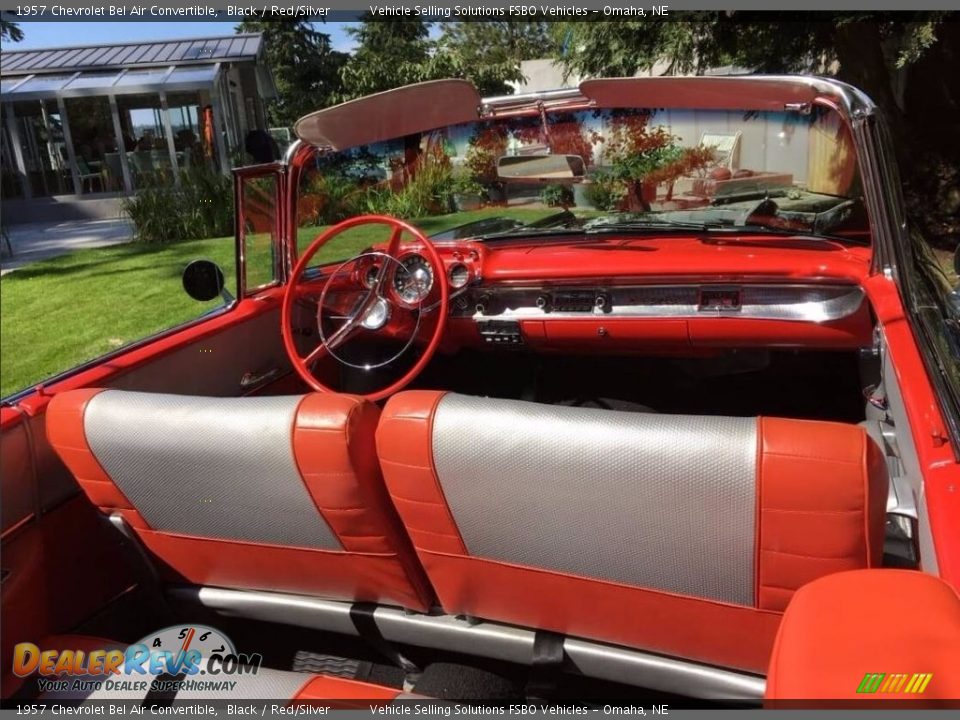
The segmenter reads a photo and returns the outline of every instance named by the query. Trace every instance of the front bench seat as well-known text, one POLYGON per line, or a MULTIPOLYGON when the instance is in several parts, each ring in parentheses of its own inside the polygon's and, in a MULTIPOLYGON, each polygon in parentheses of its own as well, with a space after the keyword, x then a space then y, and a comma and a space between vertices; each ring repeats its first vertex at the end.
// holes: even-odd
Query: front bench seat
POLYGON ((424 611, 432 604, 432 593, 382 483, 373 439, 380 412, 376 405, 357 397, 335 394, 272 397, 218 398, 86 389, 57 394, 47 407, 47 438, 95 506, 107 514, 120 513, 155 558, 164 579, 204 586, 296 593, 336 600, 376 602, 424 611))
POLYGON ((654 415, 555 406, 414 390, 395 395, 385 407, 377 433, 377 446, 387 487, 445 611, 623 645, 763 674, 782 612, 794 591, 818 576, 881 564, 888 477, 880 451, 859 426, 798 420, 654 415))

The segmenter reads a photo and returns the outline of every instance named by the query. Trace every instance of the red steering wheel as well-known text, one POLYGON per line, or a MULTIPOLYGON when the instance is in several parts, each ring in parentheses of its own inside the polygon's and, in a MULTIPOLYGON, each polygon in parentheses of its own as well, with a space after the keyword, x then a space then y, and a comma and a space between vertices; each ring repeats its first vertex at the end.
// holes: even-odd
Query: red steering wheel
POLYGON ((338 392, 321 383, 311 369, 318 360, 328 355, 353 367, 369 367, 344 361, 335 350, 359 333, 383 333, 389 328, 394 317, 403 313, 416 313, 417 324, 404 348, 389 360, 373 367, 391 363, 410 346, 419 327, 420 314, 435 311, 438 315, 432 334, 419 359, 403 376, 385 388, 363 396, 375 401, 386 398, 408 385, 423 369, 434 355, 442 337, 448 312, 449 289, 442 259, 431 241, 417 228, 397 218, 381 215, 365 215, 351 218, 331 227, 316 237, 297 262, 284 294, 281 315, 281 329, 284 346, 294 368, 303 380, 314 390, 325 392, 338 392), (317 297, 317 321, 321 343, 303 357, 294 340, 293 313, 294 303, 305 296, 298 288, 313 257, 327 242, 351 228, 376 224, 386 225, 392 229, 386 250, 359 254, 343 263, 327 277, 322 290, 317 297), (420 298, 418 304, 403 303, 393 290, 392 279, 400 265, 401 238, 405 233, 413 236, 415 243, 433 268, 433 282, 439 290, 439 300, 428 307, 423 307, 424 298, 420 298), (344 322, 331 333, 325 334, 322 319, 330 289, 340 270, 368 256, 384 259, 369 285, 356 277, 353 290, 359 294, 357 301, 340 317, 344 322), (387 271, 390 265, 394 266, 393 272, 387 271))

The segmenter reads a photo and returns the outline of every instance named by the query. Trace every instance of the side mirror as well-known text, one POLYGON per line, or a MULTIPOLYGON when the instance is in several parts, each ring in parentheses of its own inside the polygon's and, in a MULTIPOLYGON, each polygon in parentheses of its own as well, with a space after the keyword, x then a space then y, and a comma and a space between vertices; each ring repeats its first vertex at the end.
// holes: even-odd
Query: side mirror
POLYGON ((212 300, 219 296, 223 296, 225 300, 232 299, 225 290, 225 280, 224 273, 218 265, 211 260, 199 259, 190 262, 183 271, 182 282, 184 289, 189 296, 195 300, 204 302, 212 300))
POLYGON ((503 182, 524 183, 554 183, 577 182, 585 176, 585 164, 583 158, 577 155, 549 154, 530 154, 532 155, 501 156, 497 162, 497 178, 503 182))

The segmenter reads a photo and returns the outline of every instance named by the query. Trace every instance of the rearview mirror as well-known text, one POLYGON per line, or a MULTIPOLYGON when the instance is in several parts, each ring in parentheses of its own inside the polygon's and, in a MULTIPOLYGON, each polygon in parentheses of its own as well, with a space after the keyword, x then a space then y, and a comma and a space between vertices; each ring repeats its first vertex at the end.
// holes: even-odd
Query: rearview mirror
POLYGON ((497 161, 497 178, 503 182, 524 183, 549 183, 578 182, 585 174, 585 164, 583 158, 577 155, 549 154, 502 156, 497 161))
POLYGON ((182 282, 184 289, 189 296, 198 301, 208 302, 219 296, 224 296, 225 301, 230 296, 225 293, 225 279, 224 274, 220 267, 211 260, 199 259, 190 262, 183 271, 182 282))

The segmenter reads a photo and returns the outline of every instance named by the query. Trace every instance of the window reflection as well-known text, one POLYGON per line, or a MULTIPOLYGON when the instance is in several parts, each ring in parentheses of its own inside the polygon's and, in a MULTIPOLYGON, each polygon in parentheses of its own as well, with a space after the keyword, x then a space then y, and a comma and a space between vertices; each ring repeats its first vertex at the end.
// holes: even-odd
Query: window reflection
POLYGON ((108 154, 117 154, 117 147, 109 101, 104 97, 86 97, 84 98, 68 98, 65 102, 80 184, 81 192, 87 194, 106 191, 118 176, 111 173, 107 160, 108 154))
MULTIPOLYGON (((26 171, 26 178, 31 194, 35 196, 48 196, 72 193, 73 189, 63 131, 63 123, 56 102, 52 100, 19 102, 13 106, 17 133, 26 171)), ((4 197, 9 187, 19 183, 14 171, 7 172, 8 161, 4 159, 4 197)), ((12 145, 13 141, 8 132, 4 139, 12 145)))

